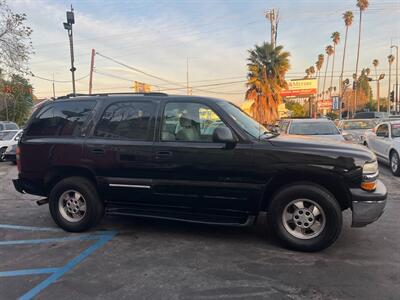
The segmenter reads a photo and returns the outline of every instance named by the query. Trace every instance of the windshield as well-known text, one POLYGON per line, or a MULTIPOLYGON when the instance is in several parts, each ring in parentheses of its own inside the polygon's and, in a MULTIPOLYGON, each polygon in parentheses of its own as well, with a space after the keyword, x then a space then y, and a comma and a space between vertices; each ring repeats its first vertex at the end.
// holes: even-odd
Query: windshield
POLYGON ((17 132, 18 131, 8 131, 6 132, 0 132, 0 140, 10 140, 14 137, 17 132))
POLYGON ((289 132, 290 134, 299 135, 335 135, 340 134, 333 122, 292 122, 289 132))
POLYGON ((365 120, 361 121, 347 121, 343 122, 342 128, 345 130, 349 130, 366 129, 371 129, 375 127, 376 126, 376 122, 373 120, 365 120))
POLYGON ((400 123, 396 123, 398 124, 392 124, 392 138, 396 138, 400 137, 400 123))
POLYGON ((250 117, 237 107, 231 103, 227 102, 218 103, 236 122, 240 127, 250 135, 256 138, 258 138, 262 135, 266 133, 271 133, 265 127, 250 117))

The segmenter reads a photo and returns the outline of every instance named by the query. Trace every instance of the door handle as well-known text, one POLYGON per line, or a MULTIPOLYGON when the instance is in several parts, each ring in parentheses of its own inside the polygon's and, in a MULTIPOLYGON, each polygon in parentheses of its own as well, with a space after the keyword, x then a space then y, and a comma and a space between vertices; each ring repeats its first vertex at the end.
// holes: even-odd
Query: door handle
POLYGON ((159 151, 157 152, 156 153, 156 159, 160 160, 167 159, 171 158, 172 156, 172 152, 170 151, 159 151))
POLYGON ((92 153, 97 155, 101 155, 105 154, 105 150, 103 149, 95 148, 97 149, 92 149, 91 151, 92 153))

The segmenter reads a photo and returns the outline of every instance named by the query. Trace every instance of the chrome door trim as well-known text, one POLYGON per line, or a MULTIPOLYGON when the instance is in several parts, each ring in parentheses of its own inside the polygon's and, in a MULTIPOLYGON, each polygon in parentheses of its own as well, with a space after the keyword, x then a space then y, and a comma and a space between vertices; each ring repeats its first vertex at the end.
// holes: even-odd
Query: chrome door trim
POLYGON ((110 183, 109 186, 112 187, 121 187, 132 188, 136 188, 149 189, 152 187, 147 185, 142 185, 126 184, 122 184, 110 183))

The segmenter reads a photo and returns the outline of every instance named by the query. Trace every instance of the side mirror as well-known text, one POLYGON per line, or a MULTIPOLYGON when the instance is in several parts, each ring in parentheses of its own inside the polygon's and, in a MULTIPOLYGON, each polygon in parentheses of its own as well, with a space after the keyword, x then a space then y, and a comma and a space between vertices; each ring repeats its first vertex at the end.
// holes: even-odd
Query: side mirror
POLYGON ((229 148, 233 148, 237 141, 232 132, 228 127, 217 127, 214 131, 212 136, 213 142, 220 143, 225 143, 228 149, 229 148))

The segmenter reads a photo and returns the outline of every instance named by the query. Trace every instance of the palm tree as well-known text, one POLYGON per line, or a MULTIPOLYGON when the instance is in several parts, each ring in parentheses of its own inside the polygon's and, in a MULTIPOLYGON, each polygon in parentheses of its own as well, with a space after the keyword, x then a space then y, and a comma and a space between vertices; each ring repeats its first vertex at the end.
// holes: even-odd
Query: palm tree
POLYGON ((375 75, 377 78, 377 68, 379 64, 379 60, 378 59, 374 59, 372 63, 374 67, 375 71, 375 75))
MULTIPOLYGON (((357 53, 356 66, 356 76, 358 76, 358 69, 360 49, 361 38, 362 18, 362 12, 367 9, 369 5, 369 1, 367 0, 357 0, 357 6, 359 9, 360 15, 359 20, 359 24, 358 43, 357 53)), ((354 94, 354 112, 356 112, 357 106, 357 88, 354 94)))
POLYGON ((389 75, 388 92, 388 113, 390 113, 390 106, 391 108, 390 99, 391 83, 391 71, 392 65, 395 59, 394 55, 390 54, 388 57, 389 69, 389 75))
POLYGON ((248 89, 246 93, 246 99, 255 101, 252 107, 252 114, 255 119, 261 123, 272 123, 278 119, 278 106, 282 101, 281 90, 287 86, 285 79, 285 73, 290 69, 289 59, 290 53, 283 50, 283 46, 278 46, 274 48, 270 43, 264 43, 260 46, 256 45, 254 49, 249 50, 249 56, 247 65, 249 70, 247 83, 248 89))
POLYGON ((325 51, 327 55, 327 61, 325 69, 325 74, 324 76, 323 87, 322 91, 324 94, 325 90, 325 86, 327 74, 328 67, 329 63, 329 59, 332 54, 334 53, 333 51, 333 47, 330 45, 328 45, 325 49, 325 51))
POLYGON ((308 68, 305 70, 306 76, 303 78, 308 79, 309 78, 311 73, 310 72, 310 68, 308 68))
POLYGON ((377 86, 376 88, 377 110, 380 111, 380 105, 379 84, 379 80, 378 75, 377 68, 379 64, 379 60, 378 59, 374 59, 372 63, 374 67, 377 86))
MULTIPOLYGON (((352 25, 354 16, 353 15, 352 11, 347 11, 343 14, 343 18, 345 23, 346 30, 345 31, 345 37, 344 48, 343 53, 341 70, 339 86, 340 88, 340 93, 342 96, 343 92, 343 78, 345 59, 346 55, 347 41, 349 27, 352 25)), ((348 102, 348 108, 350 108, 351 107, 348 102)), ((349 116, 349 112, 347 115, 349 116)))
POLYGON ((320 92, 320 77, 321 69, 323 65, 324 61, 324 54, 320 54, 319 53, 318 58, 315 64, 317 70, 316 74, 317 80, 317 102, 320 95, 319 90, 320 92))
POLYGON ((310 66, 309 69, 309 70, 311 77, 312 78, 315 73, 316 73, 315 68, 314 66, 310 66))
MULTIPOLYGON (((336 46, 340 41, 340 33, 336 31, 332 33, 331 37, 333 44, 333 52, 332 67, 331 76, 330 87, 333 87, 333 76, 334 72, 335 60, 336 46)), ((330 91, 330 95, 331 97, 331 93, 330 91)), ((332 89, 331 90, 332 92, 332 89)))

